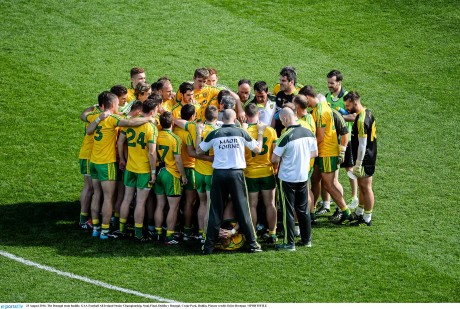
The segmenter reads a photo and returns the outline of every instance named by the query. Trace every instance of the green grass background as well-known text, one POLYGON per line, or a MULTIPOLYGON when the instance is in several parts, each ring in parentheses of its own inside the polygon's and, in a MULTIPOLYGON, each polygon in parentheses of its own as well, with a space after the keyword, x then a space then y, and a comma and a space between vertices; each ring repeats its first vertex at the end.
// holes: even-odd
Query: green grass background
MULTIPOLYGON (((457 1, 225 1, 4 1, 0 7, 0 125, 0 172, 0 249, 46 265, 138 291, 184 302, 460 302, 459 184, 459 85, 460 11, 457 1), (337 228, 326 223, 314 229, 314 247, 287 254, 266 248, 266 252, 257 256, 241 253, 200 256, 197 248, 184 246, 169 249, 157 244, 142 246, 127 242, 103 243, 74 228, 78 215, 82 178, 78 171, 78 152, 83 136, 83 125, 78 117, 84 108, 96 102, 97 94, 117 83, 128 85, 130 67, 144 66, 149 81, 168 74, 175 88, 183 81, 190 80, 196 67, 215 66, 220 74, 220 82, 235 89, 238 79, 264 80, 270 85, 277 83, 279 70, 287 64, 297 67, 299 81, 327 92, 326 75, 332 68, 344 72, 344 88, 360 92, 363 104, 373 110, 376 117, 379 152, 374 184, 376 200, 372 228, 337 228)), ((0 256, 0 302, 142 302, 147 300, 99 288, 34 269, 0 256)))

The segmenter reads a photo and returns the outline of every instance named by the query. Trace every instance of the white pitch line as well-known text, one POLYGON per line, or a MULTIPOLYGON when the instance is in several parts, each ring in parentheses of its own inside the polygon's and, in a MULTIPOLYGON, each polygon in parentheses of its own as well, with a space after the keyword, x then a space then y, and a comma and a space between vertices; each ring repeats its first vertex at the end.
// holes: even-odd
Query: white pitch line
POLYGON ((82 276, 67 272, 64 272, 54 268, 36 263, 17 256, 4 251, 0 250, 0 255, 5 257, 16 261, 29 266, 35 267, 39 269, 45 270, 56 274, 74 279, 80 280, 91 284, 103 287, 109 289, 122 292, 127 294, 131 294, 137 296, 162 302, 171 303, 180 303, 174 300, 163 298, 161 297, 143 293, 133 290, 123 288, 102 282, 102 281, 95 280, 82 276))

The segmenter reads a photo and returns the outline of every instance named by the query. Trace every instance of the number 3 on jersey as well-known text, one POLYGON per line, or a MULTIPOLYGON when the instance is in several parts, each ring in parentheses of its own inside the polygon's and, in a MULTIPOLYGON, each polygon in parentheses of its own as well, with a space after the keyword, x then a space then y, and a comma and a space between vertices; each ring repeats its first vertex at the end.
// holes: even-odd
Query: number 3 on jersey
POLYGON ((127 138, 127 143, 128 147, 136 147, 136 144, 140 145, 142 149, 146 149, 145 148, 147 144, 145 141, 145 133, 143 132, 140 133, 136 141, 135 142, 133 141, 136 137, 136 133, 133 128, 128 128, 126 132, 127 138))
MULTIPOLYGON (((268 151, 268 145, 267 147, 266 143, 268 139, 269 138, 265 137, 263 139, 263 143, 262 150, 259 154, 259 155, 263 155, 267 153, 268 151)), ((252 153, 252 157, 255 157, 257 154, 254 152, 250 152, 252 153)))

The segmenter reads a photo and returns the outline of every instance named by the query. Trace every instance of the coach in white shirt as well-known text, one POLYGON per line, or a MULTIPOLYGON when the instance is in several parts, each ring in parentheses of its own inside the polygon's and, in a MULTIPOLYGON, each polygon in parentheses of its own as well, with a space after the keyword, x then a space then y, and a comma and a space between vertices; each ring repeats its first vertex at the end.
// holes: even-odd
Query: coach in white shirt
MULTIPOLYGON (((242 129, 235 126, 236 114, 234 110, 226 109, 223 113, 223 123, 222 127, 210 132, 206 138, 197 146, 196 150, 197 154, 203 153, 212 148, 214 152, 212 184, 210 195, 211 201, 205 242, 203 248, 203 254, 208 254, 212 253, 219 231, 223 218, 223 212, 227 199, 230 194, 238 221, 240 228, 245 236, 251 253, 263 251, 257 241, 250 213, 250 209, 248 201, 246 185, 243 171, 246 167, 245 156, 245 147, 256 153, 260 153, 262 148, 263 136, 263 132, 266 126, 265 124, 258 124, 258 138, 256 142, 247 132, 242 129)), ((226 96, 221 100, 235 100, 230 96, 226 96)), ((197 124, 197 134, 201 129, 201 125, 197 124)))
POLYGON ((297 124, 295 115, 291 108, 285 107, 280 111, 280 119, 286 130, 279 139, 276 147, 273 152, 272 161, 274 163, 281 161, 278 176, 280 180, 281 199, 283 207, 284 223, 285 234, 283 244, 276 245, 276 249, 288 251, 295 251, 294 234, 294 211, 296 212, 299 223, 301 242, 297 245, 311 247, 311 224, 310 215, 308 209, 308 176, 310 159, 318 155, 316 138, 311 131, 297 124))

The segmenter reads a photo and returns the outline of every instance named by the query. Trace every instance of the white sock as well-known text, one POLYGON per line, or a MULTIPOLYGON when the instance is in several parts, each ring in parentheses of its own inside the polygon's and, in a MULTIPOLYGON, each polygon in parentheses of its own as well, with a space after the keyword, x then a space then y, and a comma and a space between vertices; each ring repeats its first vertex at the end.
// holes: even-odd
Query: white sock
POLYGON ((361 216, 364 214, 364 208, 363 208, 359 206, 356 208, 355 214, 356 212, 356 215, 361 216))
POLYGON ((326 209, 330 209, 330 201, 323 201, 323 207, 326 209))
POLYGON ((363 216, 364 221, 367 223, 369 223, 371 221, 372 213, 365 213, 363 216))

